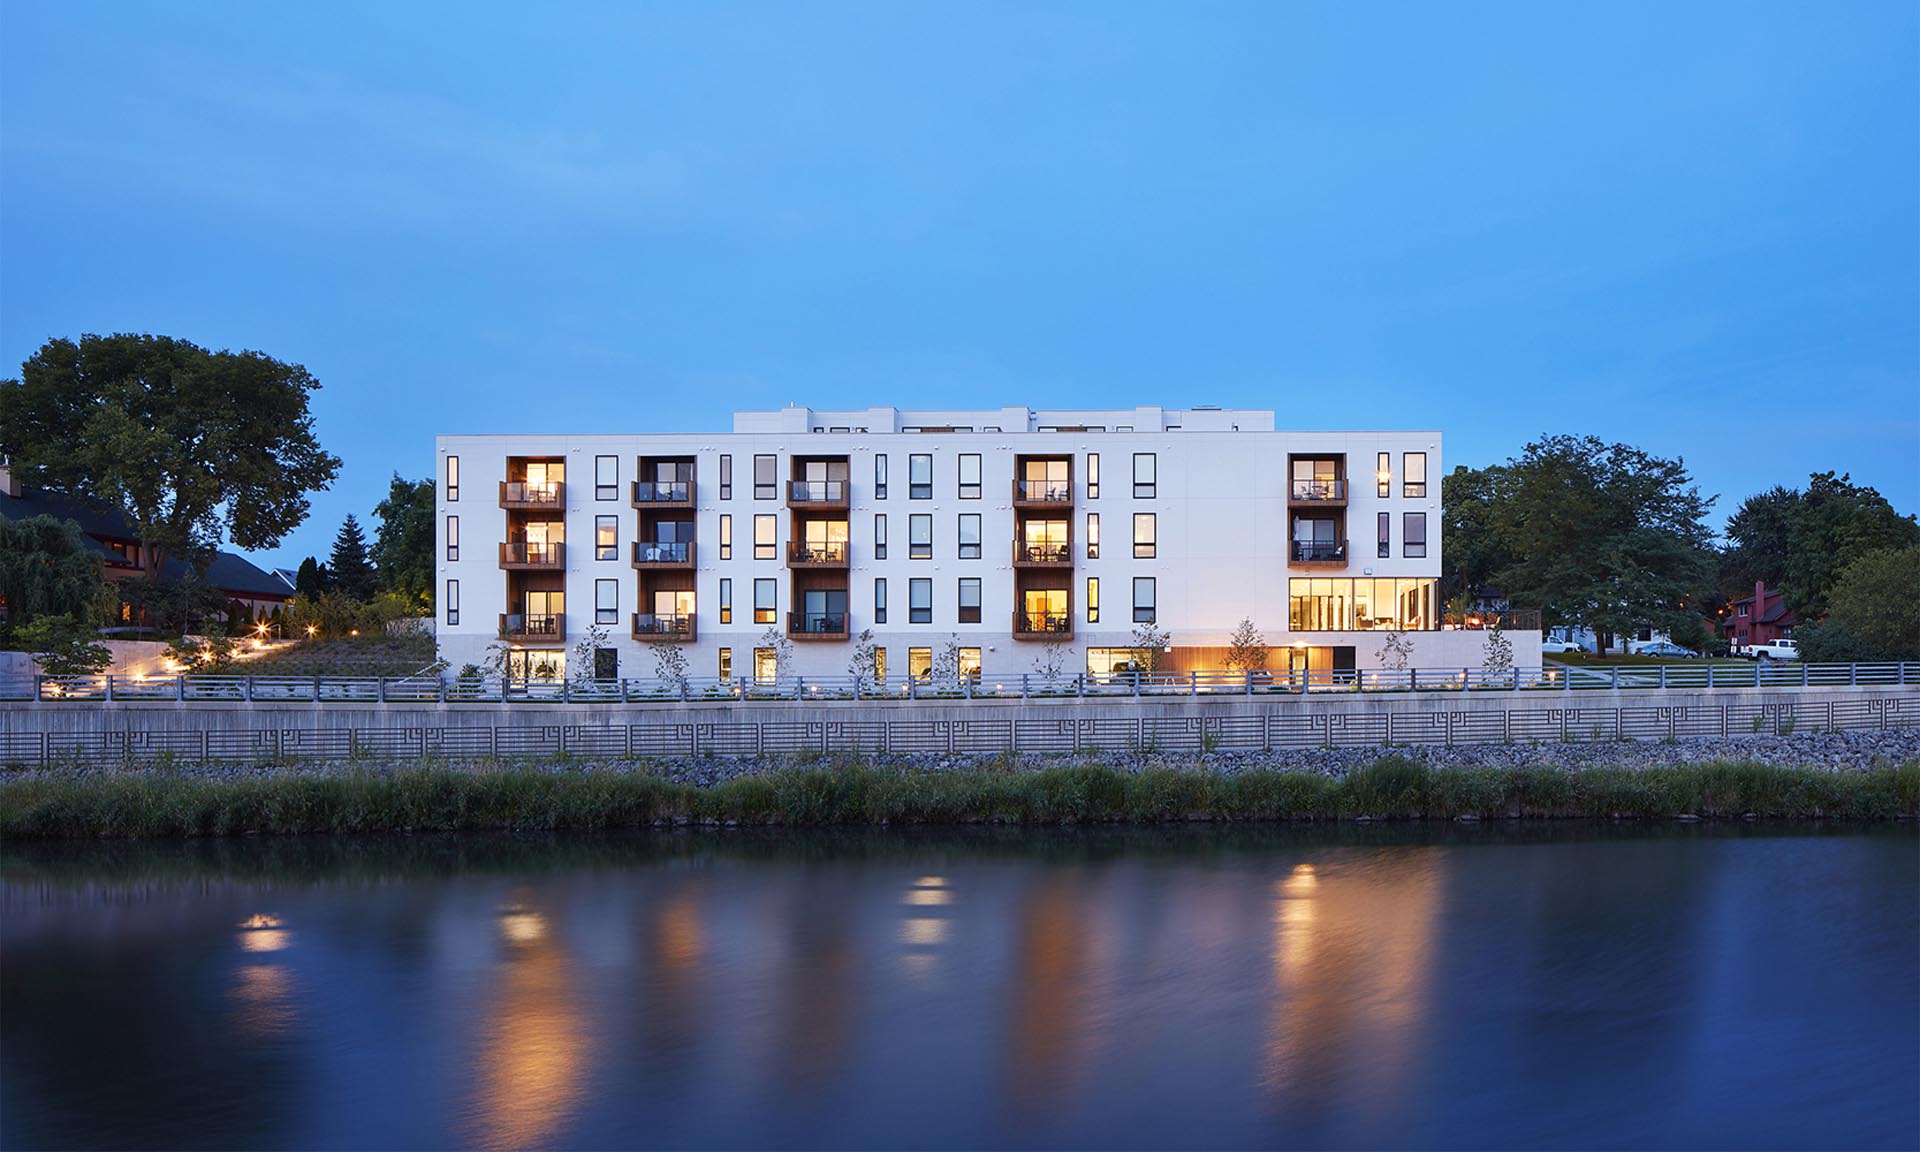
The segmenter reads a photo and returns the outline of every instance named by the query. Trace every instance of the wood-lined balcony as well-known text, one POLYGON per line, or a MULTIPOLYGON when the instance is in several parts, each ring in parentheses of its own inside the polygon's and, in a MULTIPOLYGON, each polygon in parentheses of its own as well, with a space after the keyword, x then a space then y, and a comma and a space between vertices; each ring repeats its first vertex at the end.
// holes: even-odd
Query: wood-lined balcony
POLYGON ((500 638, 509 642, 548 643, 564 640, 566 635, 563 613, 531 614, 504 613, 499 616, 500 638))
POLYGON ((843 641, 849 638, 849 618, 847 613, 811 612, 789 612, 787 619, 787 634, 791 639, 805 641, 843 641))
POLYGON ((1289 543, 1289 566, 1308 568, 1346 568, 1348 561, 1348 545, 1346 541, 1306 541, 1296 540, 1289 543))
POLYGON ((1012 612, 1011 631, 1014 639, 1043 640, 1058 640, 1071 639, 1073 632, 1073 618, 1071 612, 1055 613, 1031 613, 1019 610, 1012 612))
POLYGON ((1069 542, 1055 543, 1015 540, 1011 546, 1014 568, 1069 569, 1073 567, 1073 545, 1069 542))
POLYGON ((523 542, 504 542, 499 545, 499 567, 504 570, 559 570, 564 568, 564 543, 523 542))
POLYGON ((1071 481, 1048 481, 1016 479, 1012 483, 1012 504, 1017 509, 1054 509, 1071 507, 1074 503, 1071 481))
POLYGON ((811 543, 804 541, 789 541, 787 548, 787 566, 791 569, 848 569, 850 562, 850 551, 847 541, 836 541, 811 543))
POLYGON ((692 613, 670 615, 637 613, 632 616, 632 637, 637 640, 653 642, 690 642, 697 639, 696 616, 692 613))
POLYGON ((796 480, 788 482, 787 493, 787 506, 791 509, 803 511, 846 511, 849 506, 849 484, 843 481, 815 481, 796 480))
POLYGON ((634 541, 631 547, 631 567, 642 570, 686 570, 696 567, 696 547, 693 541, 634 541))
POLYGON ((695 504, 695 489, 692 481, 646 481, 636 480, 631 483, 631 504, 638 510, 691 510, 695 504))
POLYGON ((1348 500, 1348 481, 1343 478, 1315 478, 1311 479, 1294 479, 1289 482, 1289 505, 1297 507, 1346 507, 1348 500))
POLYGON ((552 481, 537 483, 521 481, 501 481, 499 487, 499 506, 506 510, 556 511, 564 509, 564 481, 552 481))

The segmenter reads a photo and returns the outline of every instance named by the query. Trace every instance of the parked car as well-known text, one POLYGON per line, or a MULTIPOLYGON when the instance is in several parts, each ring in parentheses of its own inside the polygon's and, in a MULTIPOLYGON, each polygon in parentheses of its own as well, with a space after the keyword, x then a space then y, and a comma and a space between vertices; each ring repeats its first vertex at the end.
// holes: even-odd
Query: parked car
POLYGON ((1765 643, 1750 645, 1743 650, 1742 654, 1753 660, 1796 660, 1800 658, 1796 641, 1791 639, 1781 639, 1765 643))
POLYGON ((1542 642, 1542 652, 1548 654, 1578 654, 1584 651, 1580 644, 1571 640, 1548 639, 1542 642))
POLYGON ((1666 659, 1698 658, 1700 653, 1667 640, 1658 640, 1639 645, 1635 650, 1637 655, 1666 659))

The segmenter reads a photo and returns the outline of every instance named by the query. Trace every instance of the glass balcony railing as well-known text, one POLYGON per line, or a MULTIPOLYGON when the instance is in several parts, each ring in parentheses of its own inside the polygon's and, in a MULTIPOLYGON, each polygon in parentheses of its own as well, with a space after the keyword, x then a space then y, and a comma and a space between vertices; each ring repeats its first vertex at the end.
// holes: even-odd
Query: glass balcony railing
POLYGON ((692 483, 684 481, 633 481, 632 486, 632 502, 636 504, 662 503, 681 504, 690 502, 692 498, 692 483))
POLYGON ((636 637, 663 636, 687 637, 693 634, 695 617, 692 613, 674 614, 634 614, 632 618, 632 632, 636 637))
POLYGON ((1014 559, 1018 562, 1033 564, 1072 564, 1072 546, 1068 543, 1057 543, 1041 541, 1023 541, 1015 540, 1014 545, 1014 559))
POLYGON ((504 565, 513 565, 529 567, 560 567, 564 561, 564 544, 560 543, 523 542, 505 542, 500 545, 500 562, 504 565))
POLYGON ((505 481, 501 483, 500 496, 502 504, 516 506, 557 507, 563 503, 564 483, 555 481, 543 482, 505 481))
POLYGON ((819 542, 793 541, 788 543, 788 558, 790 562, 800 564, 846 564, 849 559, 849 547, 846 541, 827 541, 819 542))
POLYGON ((788 615, 788 633, 794 635, 815 635, 820 636, 845 635, 848 630, 848 618, 845 612, 795 612, 788 615))
POLYGON ((1346 557, 1346 544, 1342 541, 1304 541, 1296 540, 1291 543, 1291 558, 1297 562, 1332 562, 1343 561, 1346 557))
POLYGON ((632 545, 632 562, 636 564, 688 564, 694 561, 694 543, 687 541, 635 541, 632 545))
POLYGON ((1014 498, 1017 502, 1030 503, 1065 504, 1072 502, 1072 488, 1069 482, 1059 481, 1016 479, 1014 483, 1014 498))
POLYGON ((791 503, 801 504, 812 503, 832 504, 845 503, 847 499, 847 484, 841 481, 791 481, 789 488, 789 499, 791 503))
POLYGON ((1072 619, 1070 613, 1060 612, 1031 612, 1017 611, 1013 613, 1012 630, 1019 634, 1063 634, 1072 632, 1072 619))
POLYGON ((1296 479, 1292 481, 1291 498, 1296 501, 1347 500, 1347 483, 1346 479, 1322 478, 1296 479))
POLYGON ((564 614, 554 613, 550 614, 501 614, 500 630, 503 635, 518 638, 558 638, 564 635, 564 614))

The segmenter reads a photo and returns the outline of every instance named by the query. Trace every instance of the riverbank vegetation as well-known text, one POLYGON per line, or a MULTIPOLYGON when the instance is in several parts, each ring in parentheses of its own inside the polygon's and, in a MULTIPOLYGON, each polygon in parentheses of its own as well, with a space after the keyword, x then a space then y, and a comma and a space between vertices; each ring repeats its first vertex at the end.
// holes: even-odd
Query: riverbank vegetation
POLYGON ((909 770, 856 757, 793 766, 700 788, 640 772, 575 769, 561 765, 419 766, 392 771, 209 778, 164 772, 26 777, 0 783, 0 838, 165 837, 259 834, 611 829, 682 824, 805 826, 966 823, 1044 825, 1128 822, 1338 820, 1785 818, 1884 820, 1920 816, 1920 761, 1842 772, 1728 761, 1643 770, 1591 769, 1573 773, 1548 769, 1436 768, 1390 755, 1339 778, 1314 773, 1255 770, 1229 774, 1170 765, 1128 772, 1094 762, 1073 762, 1034 770, 909 770))

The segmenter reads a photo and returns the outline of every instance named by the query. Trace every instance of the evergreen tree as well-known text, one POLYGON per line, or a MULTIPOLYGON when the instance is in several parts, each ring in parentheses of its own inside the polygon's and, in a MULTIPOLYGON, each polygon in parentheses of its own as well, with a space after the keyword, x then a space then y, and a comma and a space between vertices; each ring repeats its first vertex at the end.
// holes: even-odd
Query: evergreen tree
POLYGON ((329 567, 333 588, 355 600, 367 600, 376 589, 376 578, 368 556, 364 535, 355 517, 349 512, 336 537, 331 554, 329 567))
POLYGON ((296 571, 295 588, 297 595, 312 601, 318 599, 328 586, 328 575, 326 569, 319 564, 315 557, 309 556, 303 560, 296 571))

